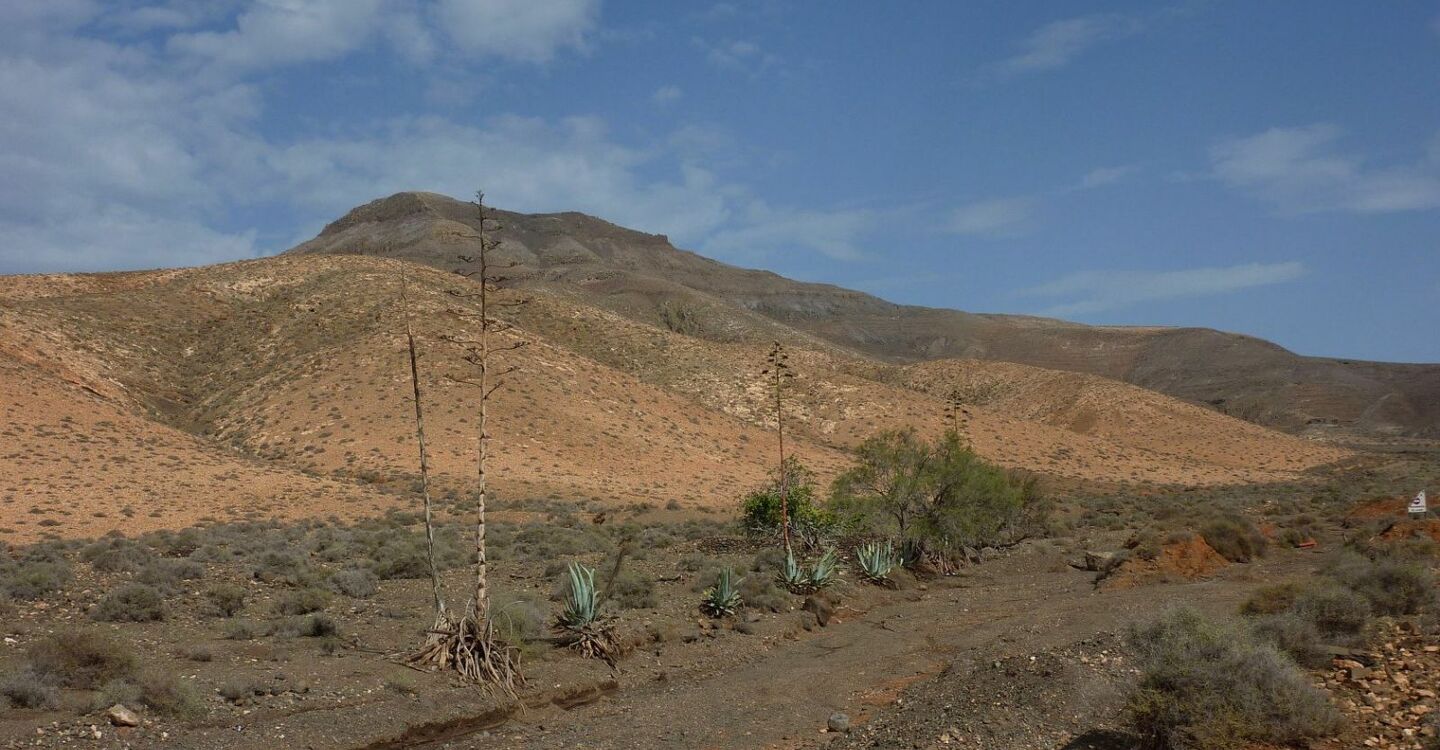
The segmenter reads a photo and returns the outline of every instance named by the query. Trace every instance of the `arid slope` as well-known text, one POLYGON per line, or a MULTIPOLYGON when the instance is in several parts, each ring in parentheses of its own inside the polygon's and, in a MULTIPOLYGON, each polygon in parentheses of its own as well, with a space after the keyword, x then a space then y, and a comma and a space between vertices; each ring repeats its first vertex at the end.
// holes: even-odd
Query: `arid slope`
MULTIPOLYGON (((1292 431, 1440 435, 1440 365, 1406 365, 1304 357, 1253 337, 1199 328, 1099 327, 1025 316, 987 315, 893 304, 866 294, 827 285, 796 282, 769 272, 736 268, 673 247, 664 236, 633 231, 578 213, 526 215, 501 211, 502 250, 526 284, 562 292, 637 320, 718 341, 781 339, 808 340, 887 361, 902 362, 942 358, 999 360, 1099 375, 1135 384, 1259 423, 1292 431)), ((357 208, 291 253, 367 254, 410 259, 447 269, 456 267, 458 254, 474 254, 475 214, 471 205, 432 193, 401 193, 357 208)))

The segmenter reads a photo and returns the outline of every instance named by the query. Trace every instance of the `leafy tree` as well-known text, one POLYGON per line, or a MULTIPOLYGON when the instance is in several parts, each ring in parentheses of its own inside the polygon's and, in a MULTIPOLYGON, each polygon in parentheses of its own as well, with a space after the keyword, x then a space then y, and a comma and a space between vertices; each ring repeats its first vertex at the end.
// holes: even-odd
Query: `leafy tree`
POLYGON ((868 532, 895 537, 918 548, 944 553, 968 547, 991 546, 1019 541, 1042 527, 1046 508, 1033 478, 1012 474, 981 459, 952 429, 933 443, 927 442, 912 429, 882 432, 861 444, 856 450, 856 465, 836 478, 832 488, 831 508, 843 522, 868 532))
POLYGON ((816 490, 814 474, 794 456, 786 456, 780 471, 772 470, 767 484, 746 495, 742 501, 742 518, 746 528, 756 531, 778 530, 787 515, 792 528, 813 528, 828 525, 828 514, 815 501, 816 490))

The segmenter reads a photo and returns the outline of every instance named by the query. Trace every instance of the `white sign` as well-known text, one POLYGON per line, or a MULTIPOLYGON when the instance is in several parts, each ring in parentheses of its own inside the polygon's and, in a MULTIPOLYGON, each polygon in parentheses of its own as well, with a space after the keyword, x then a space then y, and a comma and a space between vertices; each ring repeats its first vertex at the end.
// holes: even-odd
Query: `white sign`
POLYGON ((1410 514, 1423 514, 1427 512, 1426 494, 1423 489, 1411 500, 1408 509, 1410 514))

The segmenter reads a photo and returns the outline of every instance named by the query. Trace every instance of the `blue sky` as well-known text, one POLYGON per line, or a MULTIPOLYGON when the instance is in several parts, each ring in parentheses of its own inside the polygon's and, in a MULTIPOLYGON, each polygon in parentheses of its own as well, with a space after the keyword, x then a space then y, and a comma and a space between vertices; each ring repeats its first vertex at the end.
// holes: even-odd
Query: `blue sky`
POLYGON ((1100 324, 1203 325, 1258 335, 1305 354, 1440 362, 1440 2, 906 3, 744 1, 688 3, 581 0, 8 0, 0 6, 0 273, 120 269, 199 264, 269 254, 298 243, 352 206, 401 189, 425 189, 465 197, 482 185, 497 206, 524 211, 583 210, 729 262, 870 291, 896 301, 986 312, 1035 313, 1100 324))

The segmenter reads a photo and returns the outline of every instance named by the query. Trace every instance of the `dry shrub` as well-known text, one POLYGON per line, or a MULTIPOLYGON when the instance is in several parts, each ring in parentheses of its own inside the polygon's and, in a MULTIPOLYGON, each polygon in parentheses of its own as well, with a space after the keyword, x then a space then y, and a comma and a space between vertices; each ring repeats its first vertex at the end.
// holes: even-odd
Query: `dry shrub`
POLYGON ((103 622, 151 622, 165 619, 164 597, 154 587, 140 583, 130 583, 122 586, 110 592, 91 611, 91 618, 103 622))
POLYGON ((27 653, 26 662, 31 673, 61 686, 85 689, 95 689, 113 680, 130 678, 136 674, 138 662, 135 656, 118 644, 99 634, 89 631, 71 631, 52 635, 33 644, 27 653))
POLYGON ((1141 667, 1141 680, 1128 705, 1129 722, 1140 737, 1142 747, 1154 750, 1229 750, 1261 743, 1287 744, 1335 732, 1341 717, 1327 699, 1285 655, 1234 627, 1208 620, 1192 610, 1172 610, 1150 626, 1133 630, 1130 640, 1141 667))
POLYGON ((1264 555, 1268 543, 1264 535, 1250 521, 1237 517, 1231 517, 1212 521, 1201 530, 1201 535, 1214 550, 1231 562, 1246 563, 1264 555))

